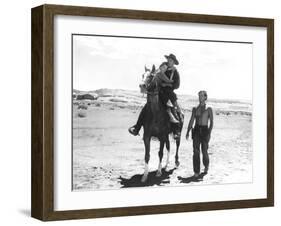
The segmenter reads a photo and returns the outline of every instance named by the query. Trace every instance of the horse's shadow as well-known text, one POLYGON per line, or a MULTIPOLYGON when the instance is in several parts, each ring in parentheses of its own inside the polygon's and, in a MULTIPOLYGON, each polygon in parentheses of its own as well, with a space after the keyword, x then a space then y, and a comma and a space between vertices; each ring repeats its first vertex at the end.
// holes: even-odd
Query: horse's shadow
POLYGON ((141 177, 142 179, 143 174, 137 174, 128 179, 124 178, 120 176, 119 178, 120 180, 120 184, 123 186, 120 188, 137 187, 141 187, 152 186, 156 185, 161 186, 161 185, 170 183, 170 175, 173 174, 173 173, 176 168, 174 168, 172 169, 167 171, 164 169, 162 169, 162 175, 159 177, 156 176, 157 170, 150 172, 149 172, 147 181, 145 183, 141 182, 141 177))
POLYGON ((203 181, 204 176, 208 174, 206 173, 202 173, 197 177, 192 176, 190 177, 184 178, 180 176, 178 176, 178 181, 179 179, 180 183, 188 183, 195 182, 199 182, 203 181))

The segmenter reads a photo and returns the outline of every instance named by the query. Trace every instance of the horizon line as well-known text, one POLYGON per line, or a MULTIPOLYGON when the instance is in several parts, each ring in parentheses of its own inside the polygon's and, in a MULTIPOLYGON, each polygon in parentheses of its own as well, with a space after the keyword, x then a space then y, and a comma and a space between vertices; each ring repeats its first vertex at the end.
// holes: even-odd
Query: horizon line
MULTIPOLYGON (((104 89, 111 90, 115 90, 132 91, 141 93, 139 92, 141 91, 134 89, 130 89, 114 88, 101 88, 90 90, 85 90, 77 89, 72 87, 72 93, 74 89, 75 90, 76 90, 80 92, 95 92, 95 91, 104 89)), ((237 99, 233 98, 222 98, 212 97, 208 97, 209 100, 223 100, 234 101, 238 101, 242 102, 240 101, 250 102, 252 105, 252 99, 243 99, 235 98, 237 99)), ((177 93, 178 96, 186 96, 197 97, 197 95, 194 95, 186 93, 177 93)))

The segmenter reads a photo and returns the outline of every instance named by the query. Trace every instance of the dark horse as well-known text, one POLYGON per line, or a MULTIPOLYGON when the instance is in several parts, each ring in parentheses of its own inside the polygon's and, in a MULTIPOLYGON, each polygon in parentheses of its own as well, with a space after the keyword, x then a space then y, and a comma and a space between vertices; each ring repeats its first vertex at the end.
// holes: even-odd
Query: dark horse
MULTIPOLYGON (((139 87, 143 90, 145 90, 147 97, 147 103, 145 107, 145 117, 143 126, 144 132, 143 137, 145 148, 145 169, 141 181, 146 183, 148 176, 148 165, 150 157, 150 142, 152 137, 157 138, 160 142, 160 147, 158 155, 159 159, 158 172, 157 170, 156 176, 160 177, 162 174, 162 165, 163 151, 165 145, 168 151, 167 158, 165 169, 166 169, 169 163, 170 143, 169 138, 169 134, 173 132, 176 143, 176 148, 175 163, 178 168, 179 164, 178 152, 180 144, 181 131, 183 126, 183 120, 180 120, 180 124, 174 124, 170 123, 170 119, 166 110, 166 104, 161 101, 161 96, 159 92, 161 88, 159 85, 157 80, 154 75, 155 68, 154 65, 151 71, 147 69, 145 74, 146 76, 145 83, 139 87)), ((183 119, 183 115, 182 117, 177 117, 183 119)))

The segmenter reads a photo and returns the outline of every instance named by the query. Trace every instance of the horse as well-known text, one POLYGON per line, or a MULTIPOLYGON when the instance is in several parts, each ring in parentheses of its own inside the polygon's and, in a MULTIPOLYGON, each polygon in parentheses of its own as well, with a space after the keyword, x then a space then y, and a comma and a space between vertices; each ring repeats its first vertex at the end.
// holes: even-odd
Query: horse
POLYGON ((162 175, 162 162, 164 146, 166 146, 167 152, 167 156, 165 168, 166 170, 169 164, 170 146, 169 136, 172 132, 176 141, 176 148, 175 163, 177 168, 180 164, 178 154, 180 144, 181 132, 183 125, 183 117, 177 117, 181 120, 179 124, 175 124, 171 123, 164 103, 162 103, 159 97, 159 92, 160 88, 155 75, 155 67, 153 64, 152 70, 145 68, 145 72, 142 78, 146 77, 144 83, 140 85, 141 90, 147 94, 147 102, 145 106, 145 117, 143 125, 143 138, 145 149, 145 162, 144 173, 141 179, 141 182, 146 182, 148 178, 149 167, 150 153, 150 144, 151 138, 156 138, 160 141, 160 146, 158 154, 159 158, 158 170, 157 171, 156 176, 159 177, 162 175))

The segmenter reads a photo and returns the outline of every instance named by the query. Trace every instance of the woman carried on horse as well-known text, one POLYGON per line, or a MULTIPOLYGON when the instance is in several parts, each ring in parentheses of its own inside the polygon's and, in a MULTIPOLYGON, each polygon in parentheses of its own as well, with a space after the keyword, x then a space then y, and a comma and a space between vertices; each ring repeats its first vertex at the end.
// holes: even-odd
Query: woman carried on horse
MULTIPOLYGON (((160 81, 161 86, 159 90, 159 97, 161 101, 166 107, 167 104, 171 107, 166 109, 170 117, 170 121, 173 123, 179 123, 179 120, 183 120, 183 113, 180 108, 177 101, 177 96, 174 92, 174 90, 179 88, 180 84, 180 77, 175 65, 178 65, 179 63, 175 55, 173 54, 169 54, 171 55, 165 55, 165 56, 167 60, 167 64, 166 62, 167 67, 164 71, 165 66, 162 63, 160 66, 160 71, 157 72, 158 76, 157 76, 160 81), (162 70, 161 72, 161 68, 163 68, 162 70), (165 76, 162 75, 164 74, 165 76)), ((142 110, 135 125, 129 128, 129 132, 134 136, 138 135, 140 130, 144 123, 146 108, 147 105, 145 105, 142 110)))

